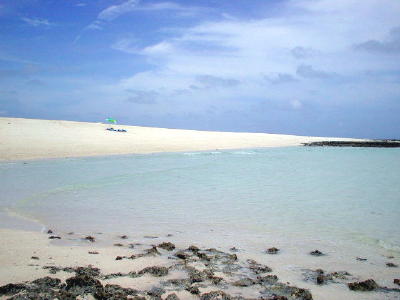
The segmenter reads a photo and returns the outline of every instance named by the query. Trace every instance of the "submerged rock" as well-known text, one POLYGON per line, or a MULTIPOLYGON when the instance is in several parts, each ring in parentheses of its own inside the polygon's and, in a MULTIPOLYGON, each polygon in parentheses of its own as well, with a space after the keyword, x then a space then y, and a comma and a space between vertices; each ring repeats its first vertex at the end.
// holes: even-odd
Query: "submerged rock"
POLYGON ((367 259, 366 258, 356 257, 356 260, 359 261, 367 261, 367 259))
POLYGON ((270 247, 272 248, 267 249, 267 253, 270 254, 276 254, 281 250, 275 247, 270 247))
POLYGON ((397 268, 399 266, 391 262, 389 262, 387 263, 386 264, 387 267, 397 268))
POLYGON ((400 285, 400 279, 394 279, 393 282, 395 284, 400 285))
POLYGON ((49 236, 49 239, 61 239, 61 237, 59 236, 49 236))
POLYGON ((348 286, 350 290, 357 291, 372 291, 378 288, 380 288, 379 287, 376 282, 372 279, 370 279, 360 282, 356 282, 348 283, 348 286))
POLYGON ((325 254, 318 250, 313 250, 315 251, 312 251, 311 250, 310 255, 317 256, 324 256, 325 254))
POLYGON ((95 238, 92 236, 86 236, 84 239, 84 240, 92 242, 92 243, 95 242, 95 238))
POLYGON ((162 254, 158 251, 156 246, 151 247, 153 248, 147 249, 143 252, 145 253, 141 255, 139 256, 157 256, 162 254))
POLYGON ((305 280, 313 282, 319 285, 325 284, 329 282, 340 282, 336 280, 344 280, 348 279, 349 273, 345 271, 334 272, 330 273, 326 273, 321 269, 318 269, 314 270, 306 270, 303 274, 305 280))

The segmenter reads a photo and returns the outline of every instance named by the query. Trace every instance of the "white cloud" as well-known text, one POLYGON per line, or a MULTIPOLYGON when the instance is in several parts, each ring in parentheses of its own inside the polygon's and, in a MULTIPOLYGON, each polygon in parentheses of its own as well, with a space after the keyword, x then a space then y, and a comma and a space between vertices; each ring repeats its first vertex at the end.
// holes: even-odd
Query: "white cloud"
MULTIPOLYGON (((241 81, 250 81, 268 74, 288 74, 296 77, 296 70, 307 77, 330 77, 329 74, 334 73, 350 76, 366 70, 389 69, 398 68, 398 64, 393 64, 393 60, 377 59, 367 60, 354 50, 353 45, 359 41, 363 42, 377 36, 386 36, 388 32, 399 24, 400 2, 389 0, 367 0, 362 2, 350 0, 338 0, 334 3, 325 0, 311 1, 292 1, 287 4, 287 13, 279 16, 256 20, 224 20, 213 22, 206 22, 179 31, 174 38, 165 39, 143 48, 140 52, 160 70, 167 70, 179 77, 194 77, 198 75, 208 75, 235 78, 241 81), (292 13, 293 9, 300 9, 300 12, 292 13), (390 6, 390 10, 381 8, 390 6), (299 63, 299 58, 306 62, 299 63)), ((156 72, 155 77, 164 73, 156 72)))
POLYGON ((123 4, 109 6, 109 7, 101 11, 98 15, 97 19, 105 21, 111 21, 117 18, 122 15, 130 12, 133 11, 139 2, 139 0, 129 0, 122 3, 123 4))
POLYGON ((54 23, 50 23, 47 19, 33 18, 24 17, 20 19, 25 22, 27 24, 34 27, 43 26, 49 27, 54 25, 54 23))

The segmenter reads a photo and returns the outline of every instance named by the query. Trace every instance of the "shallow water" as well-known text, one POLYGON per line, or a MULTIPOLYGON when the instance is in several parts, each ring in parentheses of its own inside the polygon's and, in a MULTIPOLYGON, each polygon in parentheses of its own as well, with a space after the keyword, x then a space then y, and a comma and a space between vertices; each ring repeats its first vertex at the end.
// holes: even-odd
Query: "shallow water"
POLYGON ((291 147, 262 149, 122 156, 49 160, 0 164, 0 206, 64 230, 78 230, 88 232, 142 232, 146 234, 178 231, 192 234, 210 232, 225 234, 266 236, 294 238, 301 240, 311 239, 348 242, 370 245, 394 251, 400 251, 400 228, 397 223, 400 218, 400 149, 354 148, 317 148, 291 147))

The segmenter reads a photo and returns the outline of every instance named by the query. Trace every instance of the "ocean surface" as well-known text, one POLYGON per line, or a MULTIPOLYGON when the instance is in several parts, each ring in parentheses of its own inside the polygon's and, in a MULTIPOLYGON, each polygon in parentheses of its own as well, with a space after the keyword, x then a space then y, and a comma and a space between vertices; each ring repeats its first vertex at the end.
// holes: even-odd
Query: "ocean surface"
POLYGON ((172 234, 188 239, 247 247, 259 243, 278 245, 310 245, 314 243, 324 246, 372 249, 382 253, 400 253, 400 149, 359 148, 324 148, 289 147, 260 149, 156 154, 64 159, 0 163, 0 210, 8 214, 14 214, 37 220, 46 226, 65 232, 69 231, 91 233, 154 235, 172 234))

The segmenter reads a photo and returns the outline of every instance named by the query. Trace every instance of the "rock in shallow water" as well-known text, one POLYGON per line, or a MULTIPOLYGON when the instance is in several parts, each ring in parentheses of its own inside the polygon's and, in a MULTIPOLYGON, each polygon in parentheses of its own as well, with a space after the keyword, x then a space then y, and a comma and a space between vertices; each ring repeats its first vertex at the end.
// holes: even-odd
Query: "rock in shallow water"
POLYGON ((276 254, 281 250, 275 247, 273 247, 268 249, 267 248, 267 253, 270 254, 276 254))
POLYGON ((165 250, 170 251, 171 251, 175 249, 175 245, 173 243, 169 242, 164 242, 160 244, 156 247, 161 248, 165 250))
POLYGON ((380 288, 379 287, 376 282, 372 279, 370 279, 360 282, 356 282, 348 283, 348 286, 350 290, 357 291, 372 291, 378 288, 380 288))
POLYGON ((312 251, 311 250, 310 255, 317 256, 324 256, 325 254, 318 250, 313 250, 315 251, 312 251))

